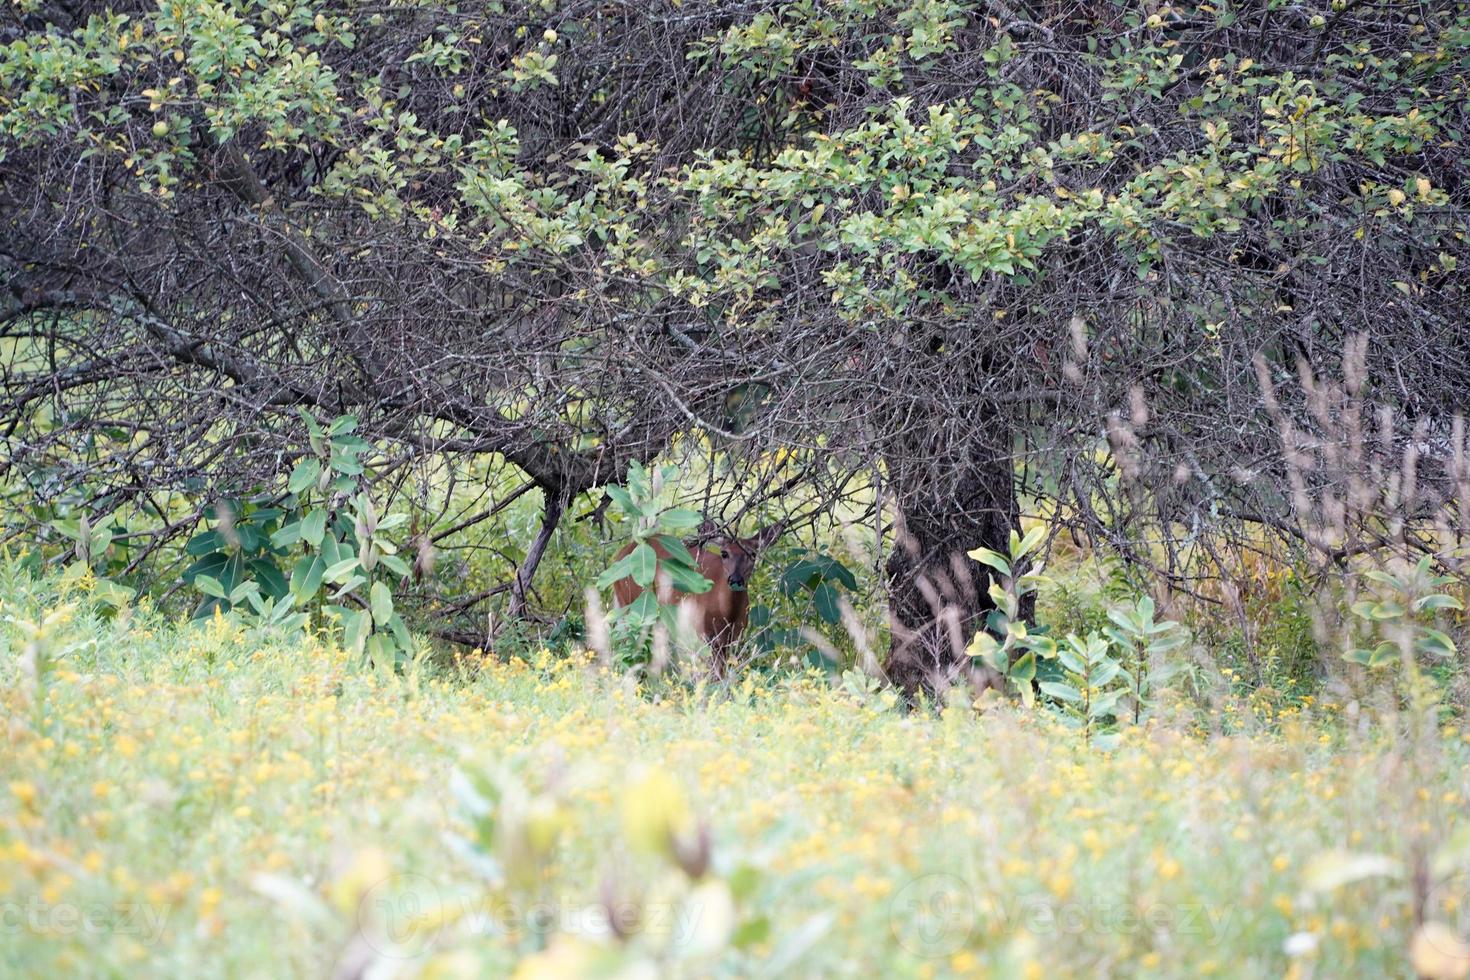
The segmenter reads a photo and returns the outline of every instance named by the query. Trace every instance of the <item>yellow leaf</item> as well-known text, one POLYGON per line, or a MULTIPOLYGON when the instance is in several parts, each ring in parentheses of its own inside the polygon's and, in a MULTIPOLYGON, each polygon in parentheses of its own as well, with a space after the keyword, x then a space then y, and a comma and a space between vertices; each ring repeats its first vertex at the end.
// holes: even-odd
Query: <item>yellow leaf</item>
POLYGON ((693 815, 682 789, 664 769, 650 768, 632 779, 624 791, 622 802, 622 821, 624 834, 633 846, 648 853, 671 854, 675 835, 686 832, 693 827, 693 815))

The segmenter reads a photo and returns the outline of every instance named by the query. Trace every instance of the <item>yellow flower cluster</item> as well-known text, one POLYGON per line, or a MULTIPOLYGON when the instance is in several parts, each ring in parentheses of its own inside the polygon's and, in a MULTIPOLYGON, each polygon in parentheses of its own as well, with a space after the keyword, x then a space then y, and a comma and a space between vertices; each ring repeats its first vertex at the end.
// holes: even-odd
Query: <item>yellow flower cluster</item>
MULTIPOLYGON (((671 954, 654 962, 660 975, 877 972, 911 976, 1055 976, 1089 972, 1101 961, 1134 976, 1403 974, 1415 939, 1421 960, 1441 951, 1417 931, 1404 867, 1413 854, 1448 853, 1466 794, 1470 748, 1452 726, 1415 745, 1297 713, 1271 731, 1206 738, 1162 721, 1127 731, 1109 751, 1089 746, 1062 725, 1000 707, 906 713, 890 699, 860 699, 819 676, 749 681, 726 693, 641 687, 583 654, 457 665, 399 677, 360 667, 317 640, 257 642, 221 625, 111 624, 80 614, 47 626, 56 664, 42 691, 23 677, 19 653, 32 638, 15 625, 0 627, 0 961, 33 976, 56 972, 269 975, 320 973, 354 955, 398 957, 409 973, 452 976, 539 969, 601 969, 634 940, 607 925, 610 909, 633 908, 623 931, 667 929, 671 954), (528 794, 480 813, 454 790, 456 771, 515 770, 528 794), (454 845, 515 811, 519 836, 478 857, 454 845), (408 914, 392 951, 360 947, 370 918, 408 914), (1358 855, 1351 880, 1322 887, 1319 855, 1345 846, 1358 855)), ((1426 915, 1454 923, 1459 895, 1438 891, 1426 915)))

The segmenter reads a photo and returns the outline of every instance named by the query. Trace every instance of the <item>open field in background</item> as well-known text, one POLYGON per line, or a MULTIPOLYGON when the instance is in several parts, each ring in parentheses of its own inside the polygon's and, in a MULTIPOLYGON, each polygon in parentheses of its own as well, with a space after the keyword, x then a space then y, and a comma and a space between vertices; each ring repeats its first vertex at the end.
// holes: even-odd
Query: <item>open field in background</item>
POLYGON ((375 674, 314 640, 249 636, 223 621, 176 629, 142 609, 117 622, 95 619, 84 591, 63 592, 9 569, 0 598, 0 967, 7 975, 202 976, 647 976, 872 975, 911 976, 1405 976, 1464 976, 1467 746, 1457 727, 1308 696, 1283 709, 1221 693, 1210 710, 1174 703, 1105 752, 1037 712, 968 703, 910 712, 857 677, 749 677, 717 692, 655 680, 641 688, 575 653, 375 674))

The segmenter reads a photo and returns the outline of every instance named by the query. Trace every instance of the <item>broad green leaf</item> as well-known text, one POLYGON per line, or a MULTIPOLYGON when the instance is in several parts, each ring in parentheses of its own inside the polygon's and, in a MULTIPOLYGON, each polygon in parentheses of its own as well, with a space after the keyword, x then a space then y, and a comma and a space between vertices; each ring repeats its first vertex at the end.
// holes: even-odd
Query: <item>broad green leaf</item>
POLYGON ((222 550, 225 546, 225 542, 217 530, 209 530, 191 537, 185 547, 186 553, 192 556, 202 556, 222 550))
POLYGON ((661 512, 657 519, 659 527, 670 532, 678 532, 699 527, 704 519, 700 513, 686 508, 671 508, 661 512))
POLYGON ((1121 665, 1111 660, 1106 660, 1099 666, 1094 668, 1088 678, 1089 686, 1100 688, 1108 684, 1119 675, 1122 670, 1121 665))
POLYGON ((276 548, 289 548, 299 542, 302 536, 302 521, 293 521, 276 530, 270 537, 271 545, 276 548))
POLYGON ((272 560, 265 558, 258 558, 249 562, 248 567, 255 583, 259 585, 262 593, 274 599, 279 599, 288 594, 288 583, 280 569, 272 560))
POLYGON ((409 576, 411 571, 409 565, 401 557, 391 554, 384 554, 379 557, 380 565, 387 568, 400 578, 405 578, 409 576))
POLYGON ((1030 553, 1042 540, 1045 536, 1047 529, 1043 526, 1037 526, 1030 530, 1020 541, 1012 557, 1018 558, 1030 553))
POLYGON ((698 562, 694 556, 679 538, 666 534, 662 534, 654 538, 655 542, 666 551, 674 563, 683 565, 688 568, 698 568, 698 562))
POLYGON ((290 583, 290 588, 293 595, 303 602, 316 595, 321 586, 326 569, 326 562, 321 554, 305 556, 298 561, 293 571, 290 583))
POLYGON ((391 592, 383 582, 377 581, 370 588, 370 605, 374 623, 380 627, 386 626, 394 611, 391 592))
POLYGON ((222 599, 227 598, 228 594, 222 583, 211 575, 199 574, 193 577, 193 586, 206 595, 222 599))
POLYGON ((1063 682, 1041 681, 1038 686, 1043 693, 1057 700, 1073 703, 1080 703, 1082 699, 1081 691, 1071 685, 1063 682))
POLYGON ((319 548, 325 535, 326 525, 326 511, 322 509, 316 509, 308 513, 300 522, 300 538, 313 548, 319 548))
POLYGON ((604 488, 604 492, 612 499, 623 512, 634 518, 641 518, 646 516, 644 510, 636 504, 627 490, 620 486, 610 485, 604 488))
POLYGON ((633 622, 651 625, 657 617, 659 608, 657 598, 653 590, 646 590, 625 609, 625 615, 630 618, 633 622))
POLYGON ((366 610, 344 610, 342 614, 344 629, 344 643, 348 650, 356 654, 362 654, 371 628, 370 616, 366 610))
POLYGON ((839 593, 830 583, 824 581, 816 587, 812 595, 812 601, 815 609, 822 621, 830 625, 837 625, 841 620, 841 611, 839 593))
POLYGON ((998 571, 1003 575, 1009 577, 1011 573, 1011 566, 1004 556, 990 549, 982 547, 967 552, 969 557, 998 571))
POLYGON ((413 648, 412 639, 405 622, 400 614, 395 613, 389 620, 388 625, 389 630, 397 641, 401 649, 407 652, 411 652, 413 648))
POLYGON ((359 560, 355 555, 340 560, 332 564, 326 569, 325 576, 326 580, 333 583, 339 583, 345 581, 359 566, 359 560))
POLYGON ((1456 651, 1455 643, 1448 635, 1441 631, 1426 627, 1421 629, 1421 634, 1416 640, 1416 647, 1423 652, 1435 657, 1444 658, 1452 657, 1456 651))
POLYGON ((633 567, 633 552, 630 552, 601 573, 595 583, 598 589, 605 589, 617 582, 631 575, 633 567))
POLYGON ((289 493, 300 494, 313 486, 319 477, 321 470, 320 460, 315 456, 308 456, 301 459, 292 470, 287 487, 289 493))
POLYGON ((629 555, 631 571, 631 575, 635 583, 646 589, 653 585, 657 567, 657 554, 648 542, 640 542, 629 555))
POLYGON ((698 571, 671 561, 666 561, 663 566, 664 573, 668 575, 670 582, 675 589, 688 594, 701 594, 708 591, 713 587, 713 583, 698 571))

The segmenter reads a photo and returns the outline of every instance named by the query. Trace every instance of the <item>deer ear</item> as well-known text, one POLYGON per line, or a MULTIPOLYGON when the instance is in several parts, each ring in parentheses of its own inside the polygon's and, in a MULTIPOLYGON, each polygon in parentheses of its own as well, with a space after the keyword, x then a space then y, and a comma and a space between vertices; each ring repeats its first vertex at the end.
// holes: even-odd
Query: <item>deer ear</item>
POLYGON ((756 551, 761 551, 770 546, 784 532, 786 523, 783 519, 759 529, 751 539, 756 551))

